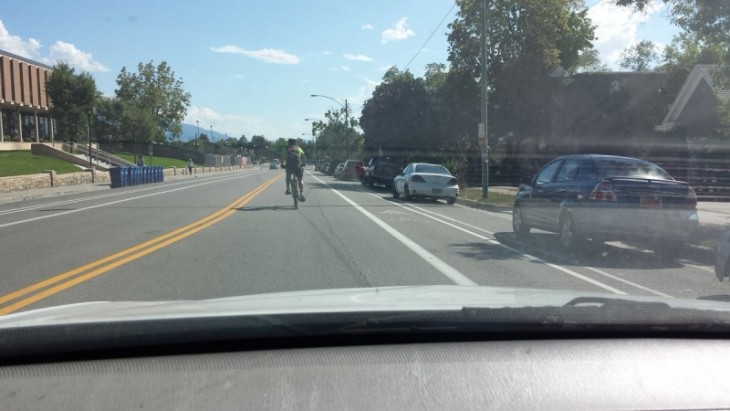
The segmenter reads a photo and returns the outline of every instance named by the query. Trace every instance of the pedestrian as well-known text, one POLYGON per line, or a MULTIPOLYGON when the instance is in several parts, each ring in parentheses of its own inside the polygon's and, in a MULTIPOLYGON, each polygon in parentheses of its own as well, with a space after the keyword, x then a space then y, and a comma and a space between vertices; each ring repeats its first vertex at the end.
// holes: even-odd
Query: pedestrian
POLYGON ((192 159, 190 157, 187 163, 188 170, 190 175, 192 175, 193 171, 194 164, 192 159))
POLYGON ((144 159, 142 155, 141 155, 138 157, 137 166, 144 166, 144 159))

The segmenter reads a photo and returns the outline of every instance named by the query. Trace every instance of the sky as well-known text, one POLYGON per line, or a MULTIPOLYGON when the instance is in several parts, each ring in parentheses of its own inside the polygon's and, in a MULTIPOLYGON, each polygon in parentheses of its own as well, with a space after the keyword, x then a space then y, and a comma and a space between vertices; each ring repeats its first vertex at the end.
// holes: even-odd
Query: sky
MULTIPOLYGON (((280 137, 310 139, 311 125, 306 119, 323 120, 325 112, 347 102, 356 118, 388 67, 408 68, 415 76, 423 76, 427 64, 434 62, 448 64, 448 24, 454 20, 458 9, 452 0, 269 0, 209 1, 128 0, 113 2, 93 0, 0 0, 0 49, 51 65, 64 60, 77 70, 91 73, 103 95, 114 95, 117 76, 123 67, 135 72, 139 63, 166 61, 191 95, 191 103, 183 123, 200 124, 201 133, 210 129, 233 137, 263 135, 270 141, 280 137), (311 97, 312 93, 332 98, 311 97)), ((669 23, 665 6, 657 1, 644 14, 613 6, 609 0, 588 0, 589 16, 596 27, 594 45, 610 68, 619 70, 618 61, 623 50, 641 40, 651 40, 663 47, 680 31, 669 23)))

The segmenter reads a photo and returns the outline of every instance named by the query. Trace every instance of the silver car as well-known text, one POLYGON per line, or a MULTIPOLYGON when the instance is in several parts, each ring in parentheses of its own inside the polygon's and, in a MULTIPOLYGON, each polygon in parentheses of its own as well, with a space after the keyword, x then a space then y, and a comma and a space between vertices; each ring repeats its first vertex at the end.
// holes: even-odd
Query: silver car
POLYGON ((423 198, 446 199, 448 204, 454 204, 456 199, 459 195, 459 189, 456 178, 444 167, 438 164, 422 163, 409 163, 402 172, 393 179, 393 197, 397 199, 402 194, 406 201, 416 198, 423 198))

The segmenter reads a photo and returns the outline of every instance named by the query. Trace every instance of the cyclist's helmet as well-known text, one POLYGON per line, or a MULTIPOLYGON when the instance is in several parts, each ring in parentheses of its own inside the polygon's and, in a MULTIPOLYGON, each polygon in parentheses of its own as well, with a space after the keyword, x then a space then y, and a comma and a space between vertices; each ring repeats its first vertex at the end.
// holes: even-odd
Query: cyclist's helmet
POLYGON ((296 145, 296 139, 292 138, 288 139, 288 144, 289 146, 293 146, 296 145))

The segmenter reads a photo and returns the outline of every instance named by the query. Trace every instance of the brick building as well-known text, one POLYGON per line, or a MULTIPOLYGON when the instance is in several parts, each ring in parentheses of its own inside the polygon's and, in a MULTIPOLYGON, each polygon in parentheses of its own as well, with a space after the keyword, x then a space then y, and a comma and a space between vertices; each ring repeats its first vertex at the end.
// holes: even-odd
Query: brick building
POLYGON ((52 67, 5 51, 0 49, 0 142, 29 142, 54 141, 54 126, 53 121, 50 117, 50 100, 46 92, 46 82, 52 74, 52 67))

